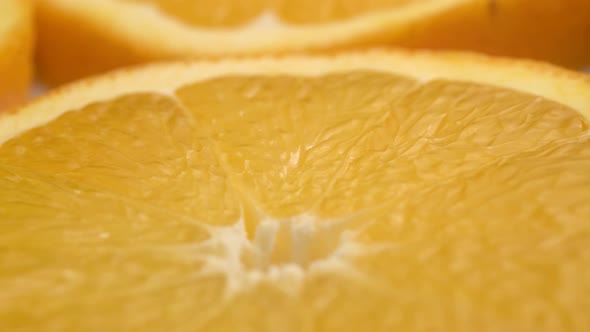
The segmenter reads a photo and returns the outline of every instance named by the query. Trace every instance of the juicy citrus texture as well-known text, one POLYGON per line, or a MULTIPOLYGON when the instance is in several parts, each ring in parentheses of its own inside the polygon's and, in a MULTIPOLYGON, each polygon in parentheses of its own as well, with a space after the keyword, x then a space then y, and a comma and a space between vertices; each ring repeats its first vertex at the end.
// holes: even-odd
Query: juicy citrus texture
POLYGON ((31 76, 32 48, 33 40, 31 6, 29 0, 2 0, 0 3, 0 111, 23 101, 27 94, 31 76))
MULTIPOLYGON (((590 285, 590 209, 586 197, 590 189, 590 135, 587 119, 571 107, 534 95, 505 88, 445 79, 420 80, 383 71, 343 70, 311 76, 288 74, 223 75, 189 83, 165 92, 137 92, 97 101, 6 140, 0 147, 0 324, 9 331, 474 331, 585 331, 589 329, 590 285)), ((164 74, 145 72, 153 80, 164 80, 164 74)), ((76 98, 84 98, 82 84, 76 98)))
POLYGON ((321 53, 381 46, 398 46, 413 48, 474 50, 491 54, 540 59, 572 67, 578 67, 590 64, 590 4, 588 0, 501 0, 371 0, 363 1, 341 0, 318 1, 306 0, 226 0, 220 1, 164 0, 45 0, 38 3, 39 42, 37 52, 38 63, 42 77, 47 84, 55 85, 125 66, 163 59, 194 57, 212 57, 296 53, 321 53))

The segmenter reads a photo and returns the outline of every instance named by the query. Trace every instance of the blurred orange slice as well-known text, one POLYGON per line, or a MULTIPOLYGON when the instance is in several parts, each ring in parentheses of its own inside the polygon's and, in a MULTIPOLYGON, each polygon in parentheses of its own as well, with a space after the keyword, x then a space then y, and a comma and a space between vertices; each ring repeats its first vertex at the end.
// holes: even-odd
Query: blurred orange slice
POLYGON ((33 21, 30 1, 24 0, 2 0, 0 3, 0 111, 23 101, 27 95, 32 73, 32 55, 33 33, 32 29, 33 21))
POLYGON ((45 80, 53 85, 123 66, 161 59, 185 57, 209 57, 292 53, 297 52, 328 52, 347 49, 389 45, 417 48, 469 49, 494 54, 534 58, 574 67, 590 64, 590 0, 371 0, 361 1, 339 0, 316 1, 310 0, 248 0, 199 1, 189 0, 43 0, 39 2, 39 65, 45 80))

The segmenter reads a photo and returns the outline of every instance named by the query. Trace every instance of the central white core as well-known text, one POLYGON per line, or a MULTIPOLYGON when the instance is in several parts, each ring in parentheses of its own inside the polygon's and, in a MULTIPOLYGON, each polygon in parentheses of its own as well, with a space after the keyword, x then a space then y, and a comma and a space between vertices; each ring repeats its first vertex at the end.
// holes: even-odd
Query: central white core
POLYGON ((329 258, 337 249, 341 234, 329 228, 317 225, 313 217, 305 215, 280 220, 268 219, 261 221, 256 230, 249 256, 244 257, 246 263, 251 268, 266 272, 272 267, 287 265, 294 265, 302 269, 307 269, 309 265, 329 258))
POLYGON ((357 254, 361 249, 339 223, 323 222, 316 217, 304 214, 297 216, 281 219, 267 217, 262 219, 257 226, 252 238, 248 237, 243 221, 229 227, 211 228, 211 237, 206 246, 215 249, 216 254, 207 256, 206 265, 202 272, 209 274, 223 274, 227 282, 227 292, 229 296, 262 282, 269 281, 288 292, 297 292, 307 275, 348 268, 346 257, 357 254))

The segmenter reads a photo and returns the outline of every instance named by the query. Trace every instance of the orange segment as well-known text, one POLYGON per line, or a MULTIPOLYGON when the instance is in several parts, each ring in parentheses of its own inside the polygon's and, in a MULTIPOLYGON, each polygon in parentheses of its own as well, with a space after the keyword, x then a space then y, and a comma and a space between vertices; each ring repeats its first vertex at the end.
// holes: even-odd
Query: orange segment
POLYGON ((23 102, 27 95, 32 73, 32 68, 33 24, 32 10, 30 0, 3 0, 0 4, 0 111, 7 108, 23 102))
POLYGON ((85 82, 46 97, 0 120, 6 138, 0 147, 0 324, 10 330, 103 331, 107 329, 153 331, 366 331, 472 331, 475 326, 490 331, 585 331, 590 322, 587 313, 590 272, 590 210, 585 200, 590 188, 590 133, 584 107, 590 101, 588 77, 545 66, 463 55, 379 53, 325 58, 285 58, 216 63, 168 64, 85 82), (488 70, 504 74, 512 86, 480 75, 488 70), (429 68, 429 75, 408 72, 408 62, 429 68), (452 59, 460 58, 472 66, 455 67, 452 59))
POLYGON ((198 219, 219 223, 234 222, 239 211, 226 186, 226 180, 205 137, 194 137, 192 119, 170 99, 153 95, 124 96, 119 100, 91 105, 82 111, 65 114, 60 121, 32 131, 3 145, 3 150, 11 153, 3 155, 6 165, 16 168, 25 168, 36 173, 50 175, 100 192, 106 191, 113 195, 139 201, 161 200, 163 209, 171 209, 180 213, 187 213, 198 219), (209 178, 205 184, 201 181, 203 177, 209 178), (160 147, 152 150, 155 145, 160 147))
POLYGON ((358 134, 371 129, 375 121, 383 117, 388 106, 412 87, 412 81, 373 73, 361 72, 310 79, 286 77, 262 78, 227 78, 195 84, 181 89, 178 94, 187 107, 194 110, 197 121, 216 143, 222 162, 242 188, 254 188, 253 196, 268 213, 278 216, 300 214, 311 211, 337 176, 343 166, 343 159, 361 138, 358 134), (210 112, 221 103, 240 106, 221 112, 210 112))

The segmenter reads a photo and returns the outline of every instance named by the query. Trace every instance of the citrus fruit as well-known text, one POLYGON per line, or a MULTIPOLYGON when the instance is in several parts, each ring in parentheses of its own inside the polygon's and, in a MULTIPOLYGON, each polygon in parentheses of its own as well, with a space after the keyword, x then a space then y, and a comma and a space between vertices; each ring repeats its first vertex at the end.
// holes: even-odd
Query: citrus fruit
POLYGON ((0 111, 8 107, 23 101, 27 93, 30 81, 31 72, 33 33, 32 29, 33 21, 31 10, 31 2, 24 0, 2 0, 0 3, 0 111))
POLYGON ((156 60, 184 57, 210 57, 273 54, 330 52, 374 46, 394 45, 408 48, 451 49, 474 50, 491 54, 540 59, 571 67, 590 65, 590 2, 586 0, 404 0, 337 1, 287 0, 282 1, 250 0, 199 1, 187 0, 38 0, 39 49, 38 54, 40 71, 47 84, 55 85, 115 68, 156 60))
POLYGON ((0 324, 7 331, 580 331, 590 329, 590 249, 590 172, 590 80, 587 76, 540 64, 457 53, 420 53, 374 51, 336 56, 170 63, 123 71, 62 88, 0 119, 0 324))

